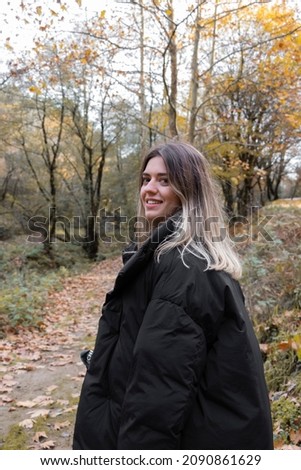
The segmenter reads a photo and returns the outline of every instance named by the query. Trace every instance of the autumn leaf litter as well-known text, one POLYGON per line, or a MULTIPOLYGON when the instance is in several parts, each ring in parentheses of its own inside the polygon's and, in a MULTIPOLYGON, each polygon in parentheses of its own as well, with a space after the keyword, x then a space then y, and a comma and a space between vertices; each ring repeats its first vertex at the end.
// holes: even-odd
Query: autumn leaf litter
POLYGON ((106 292, 112 288, 116 274, 121 266, 120 257, 103 261, 94 266, 88 273, 65 279, 63 289, 59 292, 50 293, 42 312, 43 322, 40 326, 40 331, 34 330, 20 329, 18 334, 13 333, 0 340, 0 408, 1 412, 0 427, 0 435, 3 440, 12 426, 17 425, 30 434, 29 439, 31 449, 70 449, 72 444, 72 436, 75 413, 79 394, 85 371, 84 367, 79 357, 80 351, 93 345, 97 329, 100 311, 106 292), (40 418, 46 429, 35 432, 35 424, 40 418))

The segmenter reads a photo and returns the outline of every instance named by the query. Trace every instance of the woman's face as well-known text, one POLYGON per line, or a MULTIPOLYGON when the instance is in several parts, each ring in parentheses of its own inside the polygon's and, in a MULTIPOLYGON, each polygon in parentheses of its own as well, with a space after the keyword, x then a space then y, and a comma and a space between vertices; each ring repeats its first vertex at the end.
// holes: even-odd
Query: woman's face
POLYGON ((140 192, 140 198, 145 210, 145 216, 149 222, 155 222, 155 226, 163 219, 170 216, 175 213, 177 209, 181 206, 180 200, 171 187, 170 187, 165 164, 163 159, 161 156, 157 156, 150 159, 146 166, 142 176, 142 184, 140 192))

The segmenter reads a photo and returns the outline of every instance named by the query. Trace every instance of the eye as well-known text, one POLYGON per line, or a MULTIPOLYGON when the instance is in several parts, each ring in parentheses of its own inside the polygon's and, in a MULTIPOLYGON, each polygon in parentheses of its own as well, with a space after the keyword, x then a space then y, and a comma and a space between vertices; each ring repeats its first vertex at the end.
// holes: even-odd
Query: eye
POLYGON ((169 183, 168 179, 166 178, 161 178, 160 181, 162 185, 167 186, 169 183))
POLYGON ((142 179, 142 185, 146 185, 150 180, 150 178, 146 176, 143 176, 142 179))

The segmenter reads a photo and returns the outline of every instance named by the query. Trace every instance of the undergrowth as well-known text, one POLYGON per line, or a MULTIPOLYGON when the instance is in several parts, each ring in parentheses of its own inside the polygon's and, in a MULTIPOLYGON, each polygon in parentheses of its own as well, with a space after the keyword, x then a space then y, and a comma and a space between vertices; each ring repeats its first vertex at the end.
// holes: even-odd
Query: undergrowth
POLYGON ((264 361, 265 373, 270 395, 276 448, 285 445, 301 446, 301 415, 300 411, 301 371, 301 213, 301 201, 294 206, 280 201, 267 206, 260 211, 259 221, 268 222, 264 227, 269 236, 264 237, 253 228, 246 240, 239 248, 243 263, 244 273, 241 282, 246 297, 246 301, 261 348, 264 361))
POLYGON ((16 237, 7 241, 0 242, 0 288, 1 292, 0 303, 0 337, 4 337, 8 330, 15 330, 20 326, 30 328, 39 328, 43 323, 43 307, 47 301, 48 295, 52 291, 61 289, 63 279, 87 270, 91 268, 91 263, 82 253, 80 247, 69 244, 54 243, 52 257, 46 255, 41 244, 26 244, 23 237, 16 237))

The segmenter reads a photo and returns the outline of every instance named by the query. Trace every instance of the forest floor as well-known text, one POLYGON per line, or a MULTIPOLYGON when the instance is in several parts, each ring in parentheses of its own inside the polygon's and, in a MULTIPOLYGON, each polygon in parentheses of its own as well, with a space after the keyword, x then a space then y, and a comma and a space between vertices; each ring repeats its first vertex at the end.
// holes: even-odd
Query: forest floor
POLYGON ((1 358, 0 375, 0 448, 5 449, 45 449, 66 450, 71 449, 75 413, 81 386, 85 372, 85 367, 80 359, 80 352, 94 344, 101 305, 104 301, 105 293, 112 288, 116 274, 121 266, 121 258, 100 261, 88 273, 65 279, 63 289, 49 294, 43 310, 43 320, 39 331, 20 330, 17 334, 11 333, 0 341, 0 354, 1 358))

